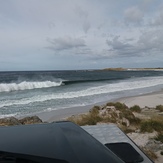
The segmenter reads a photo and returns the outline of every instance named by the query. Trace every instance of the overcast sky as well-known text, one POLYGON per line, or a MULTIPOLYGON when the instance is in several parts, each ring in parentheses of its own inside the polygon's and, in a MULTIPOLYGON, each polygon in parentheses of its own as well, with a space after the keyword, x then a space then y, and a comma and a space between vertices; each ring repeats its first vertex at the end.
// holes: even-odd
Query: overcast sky
POLYGON ((48 70, 83 69, 91 69, 111 67, 163 67, 163 0, 0 0, 0 71, 11 70, 48 70))

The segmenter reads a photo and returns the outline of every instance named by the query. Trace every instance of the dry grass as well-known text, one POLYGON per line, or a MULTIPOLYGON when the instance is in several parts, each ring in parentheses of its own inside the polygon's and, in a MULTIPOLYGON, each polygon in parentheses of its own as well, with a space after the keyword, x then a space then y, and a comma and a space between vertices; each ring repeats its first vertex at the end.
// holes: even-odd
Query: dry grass
POLYGON ((88 114, 84 114, 76 117, 69 117, 67 120, 71 121, 81 126, 88 125, 95 125, 99 122, 103 120, 102 119, 99 115, 99 111, 97 110, 100 109, 96 106, 92 108, 88 114))
POLYGON ((152 119, 143 121, 140 123, 140 128, 141 132, 150 132, 150 133, 154 131, 157 131, 159 133, 163 133, 163 116, 155 116, 151 117, 151 118, 152 119))
POLYGON ((119 126, 119 129, 120 127, 122 131, 126 134, 130 133, 135 132, 135 129, 130 128, 123 126, 119 126))
POLYGON ((67 119, 68 120, 73 122, 79 125, 95 125, 99 122, 106 123, 115 123, 121 126, 125 126, 127 128, 125 129, 128 133, 128 131, 133 130, 138 128, 137 126, 139 125, 141 120, 139 118, 135 117, 131 110, 124 104, 118 102, 114 103, 110 102, 111 103, 107 103, 104 108, 99 107, 101 106, 95 106, 91 109, 90 109, 89 113, 77 116, 74 116, 67 119), (105 108, 106 110, 106 113, 103 115, 99 114, 102 108, 103 109, 105 108), (125 120, 129 121, 129 125, 131 125, 135 127, 129 128, 127 126, 127 122, 123 121, 123 119, 127 119, 125 120), (107 110, 106 108, 109 106, 114 106, 115 108, 115 110, 107 110))
POLYGON ((152 160, 156 160, 158 157, 154 152, 144 147, 141 148, 144 153, 152 160))
MULTIPOLYGON (((137 130, 141 130, 139 131, 143 133, 146 132, 152 133, 151 132, 155 131, 158 133, 156 137, 154 139, 163 143, 163 116, 159 115, 157 109, 161 112, 163 111, 163 107, 162 105, 158 105, 155 109, 153 108, 146 111, 141 110, 141 109, 138 105, 134 105, 134 106, 129 108, 124 104, 118 102, 114 103, 113 102, 109 102, 103 107, 98 106, 94 106, 90 111, 89 113, 81 115, 68 118, 68 120, 69 120, 79 125, 95 125, 100 122, 105 123, 116 123, 121 130, 125 133, 135 132, 137 130), (128 127, 126 121, 122 121, 124 119, 128 120, 130 125, 128 127), (137 117, 141 115, 145 116, 141 119, 137 117), (105 113, 101 114, 100 114, 103 110, 104 112, 105 113), (149 117, 147 118, 143 118, 145 117, 149 117)), ((158 157, 153 151, 144 147, 142 148, 141 148, 146 155, 152 160, 156 160, 158 157)), ((163 151, 161 151, 161 154, 163 154, 163 151)))
POLYGON ((113 106, 118 110, 124 110, 129 108, 123 103, 118 102, 114 103, 112 102, 110 102, 105 105, 107 106, 113 106))
MULTIPOLYGON (((156 138, 162 141, 163 127, 163 116, 159 115, 156 115, 152 116, 153 114, 151 113, 150 119, 144 120, 142 120, 134 115, 133 112, 137 112, 139 113, 141 112, 141 108, 137 105, 133 106, 134 107, 129 108, 124 104, 118 102, 114 103, 112 102, 108 102, 103 109, 106 107, 106 108, 109 106, 114 106, 116 111, 109 112, 104 115, 106 116, 101 116, 99 113, 101 109, 101 107, 99 106, 94 106, 89 112, 89 113, 77 116, 78 117, 71 117, 66 120, 68 120, 73 122, 79 125, 95 125, 99 122, 108 123, 115 123, 126 133, 132 132, 135 130, 140 129, 140 132, 147 132, 152 133, 150 132, 157 131, 159 134, 160 135, 156 138), (128 120, 130 124, 130 126, 127 126, 126 122, 122 121, 124 118, 128 120)), ((157 108, 162 108, 162 105, 158 105, 157 108)), ((153 108, 152 111, 154 110, 153 108)))

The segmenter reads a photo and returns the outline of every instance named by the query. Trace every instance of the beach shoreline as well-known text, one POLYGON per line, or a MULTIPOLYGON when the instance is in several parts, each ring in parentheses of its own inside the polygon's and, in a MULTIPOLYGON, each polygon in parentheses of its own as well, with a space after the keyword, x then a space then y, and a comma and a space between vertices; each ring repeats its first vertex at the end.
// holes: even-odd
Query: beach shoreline
POLYGON ((83 106, 79 106, 68 108, 61 109, 49 111, 44 112, 36 114, 39 118, 46 122, 50 122, 57 121, 65 120, 66 118, 71 116, 74 115, 81 114, 89 112, 89 111, 93 106, 98 105, 104 105, 108 102, 120 102, 125 104, 129 107, 136 105, 138 105, 142 108, 145 108, 146 106, 152 108, 156 107, 158 105, 163 105, 163 90, 161 90, 159 91, 146 94, 142 94, 137 96, 124 97, 117 99, 110 100, 102 102, 89 105, 83 106))

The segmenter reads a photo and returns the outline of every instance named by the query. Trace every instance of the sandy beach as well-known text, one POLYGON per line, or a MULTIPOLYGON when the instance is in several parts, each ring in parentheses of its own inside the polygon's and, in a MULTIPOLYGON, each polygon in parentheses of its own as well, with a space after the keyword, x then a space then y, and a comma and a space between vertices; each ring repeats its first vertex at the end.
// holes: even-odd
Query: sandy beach
POLYGON ((118 101, 124 103, 128 106, 130 107, 135 105, 139 105, 142 109, 143 108, 146 106, 151 108, 156 106, 159 105, 163 105, 163 91, 159 91, 159 92, 150 93, 150 94, 143 95, 132 97, 130 97, 118 99, 118 101))
MULTIPOLYGON (((125 104, 130 107, 135 105, 139 105, 142 109, 143 108, 146 106, 151 107, 151 108, 156 106, 159 105, 163 105, 163 91, 158 91, 160 92, 155 92, 143 95, 130 97, 127 97, 113 100, 112 102, 120 102, 125 104)), ((111 101, 104 101, 106 102, 94 104, 86 106, 82 106, 70 108, 54 110, 47 112, 45 112, 37 114, 43 121, 51 122, 65 119, 67 117, 74 115, 88 112, 94 105, 103 105, 111 101)))

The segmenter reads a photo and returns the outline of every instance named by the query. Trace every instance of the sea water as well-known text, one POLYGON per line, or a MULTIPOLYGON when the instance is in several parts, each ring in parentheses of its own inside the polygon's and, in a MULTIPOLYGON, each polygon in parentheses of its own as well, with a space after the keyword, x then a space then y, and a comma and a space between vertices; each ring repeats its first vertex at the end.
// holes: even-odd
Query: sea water
POLYGON ((17 117, 30 115, 48 111, 60 109, 80 106, 84 106, 101 102, 106 101, 111 101, 111 100, 123 97, 139 95, 161 90, 163 87, 163 71, 117 71, 83 70, 77 71, 50 71, 10 72, 0 72, 0 118, 4 117, 15 116, 17 117))

